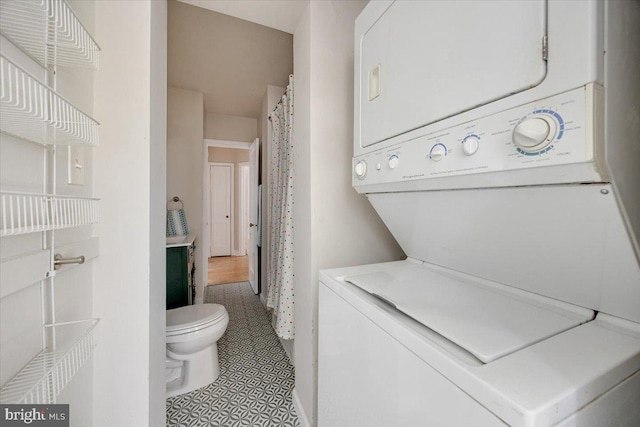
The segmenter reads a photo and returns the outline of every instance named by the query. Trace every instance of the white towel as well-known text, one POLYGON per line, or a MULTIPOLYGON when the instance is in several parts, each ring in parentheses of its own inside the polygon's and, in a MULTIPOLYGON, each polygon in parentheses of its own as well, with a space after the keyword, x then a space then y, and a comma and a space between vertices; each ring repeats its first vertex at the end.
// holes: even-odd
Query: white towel
POLYGON ((184 209, 174 209, 172 210, 168 210, 167 215, 167 236, 178 236, 187 235, 189 232, 185 214, 184 209))

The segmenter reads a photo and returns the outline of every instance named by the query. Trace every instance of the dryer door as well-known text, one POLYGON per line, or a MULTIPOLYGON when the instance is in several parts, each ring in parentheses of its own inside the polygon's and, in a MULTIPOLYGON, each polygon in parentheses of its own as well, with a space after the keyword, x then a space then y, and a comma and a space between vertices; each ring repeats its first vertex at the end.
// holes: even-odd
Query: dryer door
POLYGON ((367 16, 368 22, 358 22, 356 28, 356 43, 360 55, 356 60, 356 83, 360 89, 356 95, 359 102, 361 146, 365 147, 411 130, 538 85, 546 76, 546 61, 543 56, 543 41, 546 34, 546 0, 512 1, 395 1, 378 17, 367 16))

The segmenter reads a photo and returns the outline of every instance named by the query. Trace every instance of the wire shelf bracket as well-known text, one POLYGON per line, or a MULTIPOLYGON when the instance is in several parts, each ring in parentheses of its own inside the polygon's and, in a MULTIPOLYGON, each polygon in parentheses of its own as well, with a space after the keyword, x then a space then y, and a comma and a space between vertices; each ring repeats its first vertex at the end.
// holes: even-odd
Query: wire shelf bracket
POLYGON ((97 325, 100 319, 89 319, 72 322, 45 325, 45 328, 55 331, 57 342, 50 348, 46 348, 39 353, 0 390, 0 399, 1 403, 30 404, 56 404, 56 398, 62 390, 90 356, 97 345, 97 325))
POLYGON ((98 209, 97 205, 98 199, 90 198, 78 198, 56 195, 1 192, 0 197, 0 237, 69 228, 98 223, 98 209))
POLYGON ((5 57, 0 54, 0 131, 30 141, 44 145, 58 144, 63 145, 83 145, 94 146, 98 145, 98 122, 83 112, 61 96, 5 57))
POLYGON ((0 32, 7 38, 46 68, 50 64, 98 69, 99 57, 100 48, 93 38, 82 24, 69 5, 66 0, 1 0, 0 5, 0 32))

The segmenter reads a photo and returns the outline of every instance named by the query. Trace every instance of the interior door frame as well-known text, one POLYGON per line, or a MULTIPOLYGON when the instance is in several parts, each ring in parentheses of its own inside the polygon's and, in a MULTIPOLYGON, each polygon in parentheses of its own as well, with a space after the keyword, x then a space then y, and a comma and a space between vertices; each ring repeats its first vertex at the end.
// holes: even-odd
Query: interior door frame
POLYGON ((260 154, 260 145, 259 140, 257 137, 251 145, 249 152, 249 214, 251 225, 248 230, 250 240, 247 253, 249 264, 249 282, 251 287, 256 295, 260 293, 260 281, 259 262, 260 252, 258 249, 258 236, 259 224, 258 211, 260 204, 259 196, 260 154))
POLYGON ((248 245, 247 241, 249 237, 249 232, 248 225, 251 221, 249 214, 250 207, 249 172, 249 162, 239 162, 239 185, 240 205, 239 220, 241 225, 239 229, 239 238, 238 251, 240 256, 244 256, 248 255, 248 245), (244 218, 246 214, 248 218, 244 218), (245 174, 245 169, 246 171, 246 177, 245 174))
MULTIPOLYGON (((204 250, 200 251, 202 265, 205 266, 199 273, 201 277, 201 283, 205 284, 205 288, 208 281, 208 263, 210 243, 211 228, 210 219, 211 214, 210 209, 209 160, 209 147, 233 148, 250 150, 252 143, 237 141, 208 139, 204 139, 202 155, 203 163, 203 170, 202 177, 203 181, 204 197, 202 221, 201 245, 204 250)), ((202 303, 202 296, 195 302, 202 303)))
MULTIPOLYGON (((216 166, 223 167, 230 167, 229 192, 229 204, 230 210, 229 214, 230 224, 230 242, 229 255, 234 256, 235 238, 235 181, 234 183, 235 175, 235 164, 226 162, 208 162, 209 170, 209 181, 211 178, 211 174, 212 168, 216 166)), ((209 226, 209 250, 208 252, 210 258, 211 256, 211 228, 209 226)), ((209 188, 208 199, 211 204, 211 193, 212 189, 210 185, 209 188)), ((212 215, 211 206, 209 206, 209 215, 212 215)), ((210 216, 209 221, 213 220, 210 216)))

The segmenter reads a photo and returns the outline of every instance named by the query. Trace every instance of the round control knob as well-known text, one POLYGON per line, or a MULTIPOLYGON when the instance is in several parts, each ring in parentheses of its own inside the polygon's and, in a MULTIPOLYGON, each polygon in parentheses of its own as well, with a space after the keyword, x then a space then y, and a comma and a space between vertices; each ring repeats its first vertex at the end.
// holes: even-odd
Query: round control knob
POLYGON ((354 171, 356 175, 359 179, 363 179, 365 177, 367 170, 367 165, 365 161, 361 160, 356 163, 354 167, 354 171))
POLYGON ((398 166, 399 162, 399 158, 396 154, 390 156, 388 162, 389 168, 393 169, 398 166))
POLYGON ((430 156, 431 160, 435 161, 439 161, 446 156, 447 152, 446 148, 444 145, 438 144, 433 147, 430 153, 430 156))
POLYGON ((479 147, 479 138, 474 136, 470 136, 466 138, 465 138, 462 143, 462 150, 465 155, 470 156, 476 153, 479 147))
POLYGON ((541 150, 551 143, 556 134, 556 130, 557 126, 555 122, 552 118, 540 115, 526 118, 519 123, 514 129, 513 134, 513 141, 520 149, 526 152, 535 152, 541 150))

